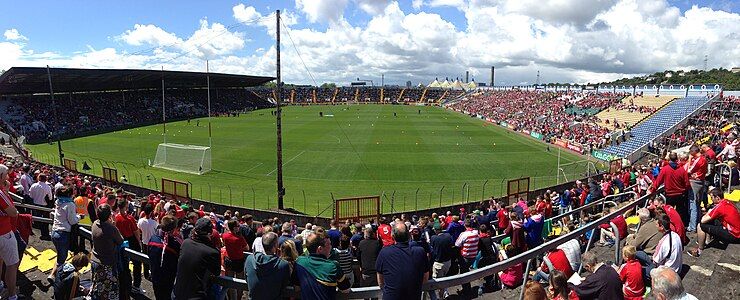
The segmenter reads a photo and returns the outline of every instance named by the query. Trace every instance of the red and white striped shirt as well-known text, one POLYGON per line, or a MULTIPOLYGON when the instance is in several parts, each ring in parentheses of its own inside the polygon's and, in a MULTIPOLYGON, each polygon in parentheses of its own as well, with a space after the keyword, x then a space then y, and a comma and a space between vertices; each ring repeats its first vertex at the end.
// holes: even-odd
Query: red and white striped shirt
POLYGON ((467 230, 460 234, 455 244, 455 245, 461 249, 461 254, 463 258, 470 259, 475 259, 478 253, 479 235, 478 231, 469 227, 467 230))

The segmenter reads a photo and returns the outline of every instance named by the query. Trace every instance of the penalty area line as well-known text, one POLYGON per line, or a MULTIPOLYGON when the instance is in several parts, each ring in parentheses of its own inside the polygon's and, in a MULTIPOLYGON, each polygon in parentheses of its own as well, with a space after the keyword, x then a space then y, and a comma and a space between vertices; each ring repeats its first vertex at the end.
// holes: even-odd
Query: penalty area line
MULTIPOLYGON (((283 167, 301 155, 305 152, 305 150, 301 151, 301 152, 290 159, 282 164, 283 166, 283 167)), ((266 176, 270 176, 271 174, 277 170, 277 168, 276 168, 270 172, 266 174, 266 176)))

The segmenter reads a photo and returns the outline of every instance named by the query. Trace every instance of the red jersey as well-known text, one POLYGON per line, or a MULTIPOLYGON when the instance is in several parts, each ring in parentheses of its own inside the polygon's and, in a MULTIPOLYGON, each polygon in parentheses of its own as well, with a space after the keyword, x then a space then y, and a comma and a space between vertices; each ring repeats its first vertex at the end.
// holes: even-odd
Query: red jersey
POLYGON ((117 214, 115 217, 115 225, 125 240, 125 238, 133 237, 135 233, 138 229, 136 220, 131 216, 127 214, 117 214))
POLYGON ((723 227, 731 233, 735 238, 740 238, 740 215, 734 205, 724 198, 723 200, 718 203, 718 205, 709 211, 708 214, 712 219, 716 219, 721 221, 723 227))
POLYGON ((623 284, 623 289, 624 299, 629 300, 642 300, 642 297, 645 292, 645 288, 642 276, 642 268, 638 260, 634 259, 630 259, 619 268, 619 277, 623 284))
POLYGON ((247 246, 247 242, 246 242, 245 238, 240 235, 235 235, 230 232, 225 232, 222 236, 223 243, 226 249, 227 255, 231 260, 239 260, 244 259, 244 250, 247 246))
POLYGON ((565 298, 563 298, 559 295, 557 295, 551 299, 554 300, 579 300, 579 298, 577 294, 574 290, 571 290, 569 294, 567 299, 565 298))
POLYGON ((498 222, 498 228, 501 229, 506 229, 508 226, 509 228, 509 221, 507 213, 508 212, 504 209, 500 209, 497 214, 498 222))
MULTIPOLYGON (((547 254, 547 257, 550 261, 555 269, 560 271, 564 273, 566 277, 570 278, 574 272, 567 257, 562 249, 557 249, 552 251, 547 254)), ((543 263, 541 267, 542 271, 548 273, 550 272, 549 267, 548 269, 547 264, 543 263)))
POLYGON ((669 164, 661 168, 661 169, 657 178, 653 183, 653 187, 658 187, 662 184, 666 185, 665 186, 665 192, 667 196, 675 196, 684 194, 685 192, 690 186, 688 174, 685 169, 677 165, 675 169, 669 164))
POLYGON ((394 241, 392 235, 392 229, 390 225, 386 224, 381 224, 378 228, 378 237, 381 241, 383 245, 383 247, 393 245, 394 241))
POLYGON ((692 158, 692 161, 688 164, 688 168, 687 170, 692 181, 693 180, 699 180, 703 181, 705 178, 708 169, 707 162, 704 156, 700 155, 692 158))
POLYGON ((689 240, 686 236, 685 228, 682 220, 676 209, 669 205, 663 205, 663 208, 668 216, 670 220, 671 224, 671 230, 677 233, 681 239, 684 244, 689 240))
POLYGON ((0 191, 0 235, 6 234, 14 230, 14 219, 7 215, 5 211, 10 207, 14 207, 13 201, 10 198, 4 191, 0 191))

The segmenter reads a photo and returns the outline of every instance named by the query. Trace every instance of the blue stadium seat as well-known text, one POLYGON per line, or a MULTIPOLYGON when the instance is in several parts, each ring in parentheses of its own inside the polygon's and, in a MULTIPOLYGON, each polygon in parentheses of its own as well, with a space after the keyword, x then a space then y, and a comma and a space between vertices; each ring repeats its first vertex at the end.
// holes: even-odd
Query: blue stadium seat
POLYGON ((631 130, 632 138, 616 146, 611 146, 604 149, 603 152, 621 157, 625 157, 631 155, 662 135, 669 129, 673 127, 687 117, 695 112, 701 107, 711 100, 706 97, 693 96, 684 98, 677 99, 636 126, 631 130))

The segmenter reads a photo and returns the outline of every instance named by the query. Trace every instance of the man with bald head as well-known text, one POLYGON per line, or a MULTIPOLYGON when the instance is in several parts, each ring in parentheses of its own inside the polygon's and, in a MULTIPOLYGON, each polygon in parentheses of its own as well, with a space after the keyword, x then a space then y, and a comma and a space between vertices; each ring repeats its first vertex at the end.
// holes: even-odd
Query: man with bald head
POLYGON ((696 300, 698 299, 694 296, 685 292, 680 276, 671 268, 661 266, 650 271, 650 274, 652 278, 652 293, 657 300, 696 300))
POLYGON ((399 222, 393 226, 392 233, 395 244, 383 248, 380 252, 377 259, 376 266, 378 284, 383 292, 383 299, 420 299, 422 291, 422 284, 428 280, 429 261, 423 248, 419 247, 412 247, 409 245, 410 235, 409 230, 405 223, 399 222))
POLYGON ((258 252, 248 255, 244 267, 247 278, 249 297, 251 299, 282 299, 282 293, 285 287, 290 283, 291 273, 290 264, 286 261, 279 258, 280 252, 278 245, 278 237, 276 233, 268 232, 262 235, 262 244, 264 249, 264 253, 258 252))
POLYGON ((306 242, 306 247, 309 253, 309 256, 299 256, 295 264, 295 271, 301 287, 301 299, 335 299, 337 289, 341 292, 348 292, 350 285, 348 278, 344 276, 339 264, 337 261, 329 259, 332 249, 331 241, 324 230, 320 229, 310 234, 306 242))

